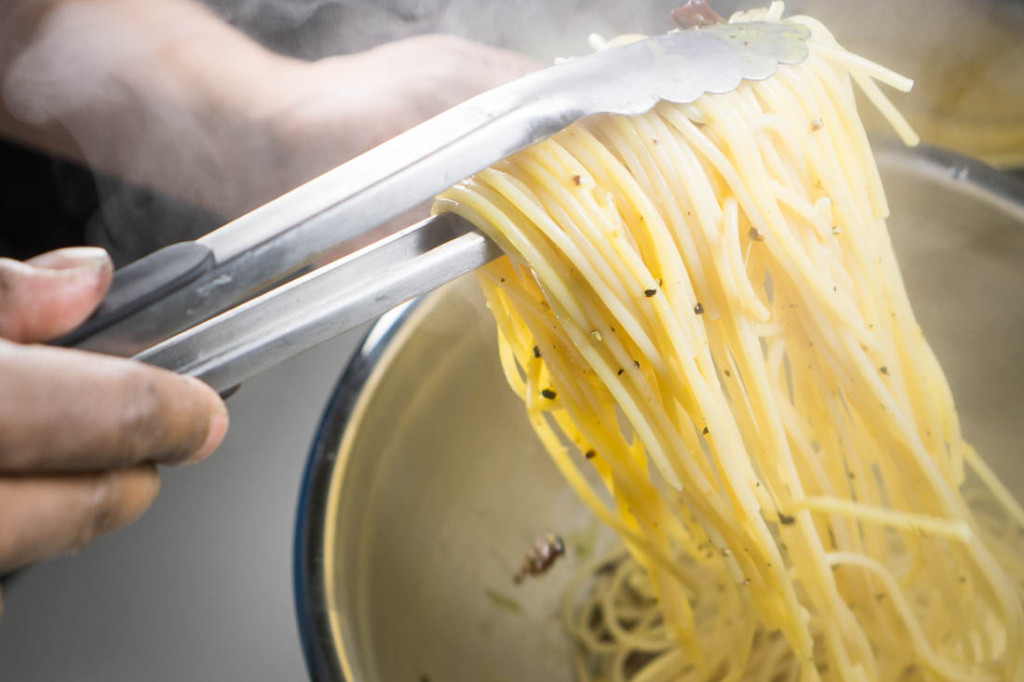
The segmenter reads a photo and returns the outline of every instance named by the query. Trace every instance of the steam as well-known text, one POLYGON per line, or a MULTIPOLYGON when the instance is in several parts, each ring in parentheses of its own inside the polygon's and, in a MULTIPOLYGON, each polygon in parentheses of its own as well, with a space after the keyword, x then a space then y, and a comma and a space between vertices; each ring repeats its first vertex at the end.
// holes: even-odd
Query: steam
MULTIPOLYGON (((108 248, 119 265, 139 257, 167 243, 196 237, 216 227, 221 220, 185 201, 146 189, 167 159, 174 158, 184 168, 197 159, 181 157, 181 149, 168 148, 167 139, 192 139, 191 150, 210 148, 194 115, 182 103, 186 102, 154 58, 162 46, 146 40, 124 16, 99 3, 70 3, 51 13, 32 41, 10 66, 0 90, 7 110, 17 119, 34 126, 63 128, 72 139, 74 148, 63 153, 83 159, 93 172, 93 180, 100 202, 97 212, 87 220, 86 230, 88 242, 108 248), (102 119, 116 106, 124 109, 126 101, 132 104, 122 126, 112 132, 102 119), (145 78, 150 92, 163 93, 158 98, 136 96, 132 83, 145 78), (114 167, 122 171, 120 178, 104 172, 114 167)), ((60 191, 62 182, 76 182, 78 174, 57 173, 55 179, 60 191)), ((197 186, 210 179, 196 172, 197 186)), ((66 190, 71 196, 79 193, 74 185, 66 190)))
MULTIPOLYGON (((273 177, 281 165, 268 162, 260 140, 228 119, 212 126, 189 107, 195 97, 166 75, 157 56, 160 48, 115 10, 100 3, 68 3, 53 11, 30 45, 9 68, 0 90, 8 110, 17 118, 36 127, 57 124, 71 134, 76 148, 69 153, 84 159, 92 171, 101 205, 89 223, 89 240, 110 249, 119 263, 130 261, 169 242, 197 237, 249 207, 241 197, 229 196, 239 187, 265 183, 267 199, 289 188, 273 177), (127 101, 133 104, 128 123, 111 134, 99 134, 110 109, 127 101), (155 178, 170 168, 182 180, 171 197, 151 190, 155 178), (252 163, 229 161, 218 151, 227 141, 252 148, 252 163), (221 211, 219 219, 208 212, 213 207, 221 211)), ((385 0, 209 0, 214 13, 275 52, 307 60, 366 50, 389 41, 426 33, 448 33, 524 52, 547 64, 556 56, 587 52, 586 36, 592 32, 661 31, 668 27, 666 18, 674 0, 639 2, 601 0, 554 3, 549 0, 385 0)))
MULTIPOLYGON (((113 250, 122 263, 172 241, 193 238, 234 216, 232 207, 243 207, 243 198, 230 196, 236 185, 263 183, 270 197, 284 190, 275 174, 291 158, 269 163, 258 134, 240 128, 235 121, 199 121, 189 92, 164 75, 156 57, 162 46, 150 43, 127 21, 101 3, 69 2, 53 13, 35 39, 8 70, 0 91, 11 114, 32 125, 61 124, 77 142, 79 154, 95 172, 102 205, 90 226, 92 240, 113 250), (126 99, 137 103, 129 125, 117 132, 121 145, 94 133, 100 122, 87 113, 126 99), (183 180, 173 199, 146 189, 169 163, 183 180), (228 139, 252 151, 252 163, 242 163, 218 153, 228 139), (102 173, 112 168, 127 169, 118 179, 102 173), (111 77, 128 69, 135 79, 111 77), (139 83, 146 83, 147 97, 135 91, 139 83), (208 212, 212 206, 221 211, 219 218, 208 212)), ((206 0, 216 14, 273 51, 306 60, 366 50, 386 42, 424 33, 447 33, 522 52, 545 64, 557 57, 585 53, 589 34, 656 33, 670 29, 669 12, 682 0, 206 0)), ((990 0, 969 5, 951 0, 924 0, 894 4, 881 0, 861 4, 823 0, 789 0, 787 14, 806 12, 824 19, 847 46, 893 66, 914 77, 948 45, 979 45, 982 22, 996 23, 993 7, 1012 14, 1013 6, 990 0), (914 55, 894 55, 910 41, 914 55)), ((724 16, 768 0, 713 0, 714 8, 724 16)), ((973 91, 966 85, 960 100, 968 102, 973 91)), ((947 61, 961 52, 946 49, 947 61)), ((258 84, 261 73, 248 75, 258 84)))

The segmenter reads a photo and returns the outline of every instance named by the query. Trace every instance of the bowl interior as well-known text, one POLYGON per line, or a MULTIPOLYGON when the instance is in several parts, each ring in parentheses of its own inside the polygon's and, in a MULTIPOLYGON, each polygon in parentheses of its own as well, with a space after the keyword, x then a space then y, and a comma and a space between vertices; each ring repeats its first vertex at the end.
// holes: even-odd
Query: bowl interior
MULTIPOLYGON (((361 682, 385 680, 570 680, 569 645, 560 628, 558 614, 566 585, 582 561, 613 541, 577 501, 534 438, 519 402, 505 383, 498 364, 494 328, 471 277, 432 295, 405 323, 364 386, 341 445, 330 489, 324 548, 327 609, 345 677, 361 682), (547 575, 516 587, 511 579, 534 540, 548 530, 563 535, 570 555, 547 575)), ((951 381, 966 434, 1014 492, 1024 491, 1024 463, 1018 455, 1024 432, 1024 341, 1024 209, 1011 192, 991 190, 988 170, 892 150, 878 155, 891 205, 890 230, 917 315, 951 381)))

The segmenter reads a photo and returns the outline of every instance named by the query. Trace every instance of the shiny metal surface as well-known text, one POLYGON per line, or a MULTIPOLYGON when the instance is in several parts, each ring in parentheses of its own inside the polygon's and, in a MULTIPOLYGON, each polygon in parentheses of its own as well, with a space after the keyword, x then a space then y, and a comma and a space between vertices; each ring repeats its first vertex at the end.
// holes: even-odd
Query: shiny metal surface
POLYGON ((314 259, 338 245, 392 219, 462 179, 527 146, 541 140, 586 115, 601 113, 640 113, 662 99, 682 102, 693 101, 706 92, 724 92, 735 88, 742 79, 762 79, 771 75, 780 63, 796 63, 806 58, 806 30, 796 26, 754 23, 675 32, 570 61, 533 74, 469 100, 207 235, 199 241, 213 250, 218 265, 185 288, 97 334, 80 347, 118 354, 129 348, 140 351, 310 268, 314 259))
POLYGON ((378 316, 402 302, 425 293, 501 255, 500 248, 455 214, 445 214, 428 220, 274 290, 180 334, 136 356, 139 360, 200 378, 219 391, 225 391, 253 375, 378 316))
MULTIPOLYGON (((347 444, 340 452, 336 496, 325 496, 324 511, 337 526, 323 558, 325 614, 346 643, 344 656, 330 669, 318 671, 317 679, 378 680, 522 680, 569 681, 568 647, 556 618, 565 586, 582 560, 576 548, 600 532, 589 513, 568 488, 532 435, 519 402, 505 384, 497 362, 494 327, 469 277, 422 304, 388 345, 367 385, 369 392, 354 405, 347 444), (549 530, 563 535, 571 554, 543 577, 515 586, 512 578, 535 539, 549 530)), ((335 650, 333 633, 319 645, 335 650)), ((338 451, 337 441, 324 448, 328 456, 338 451)))
MULTIPOLYGON (((399 326, 393 318, 383 323, 338 387, 307 474, 299 548, 300 615, 308 663, 318 679, 376 682, 388 680, 571 680, 567 644, 555 618, 564 589, 591 538, 602 535, 537 444, 517 399, 505 384, 498 365, 493 324, 470 277, 431 296, 399 326), (510 579, 534 538, 548 530, 562 533, 570 549, 568 561, 543 578, 515 587, 510 579)), ((889 229, 917 315, 952 383, 966 434, 1014 492, 1024 495, 1024 460, 1019 455, 1024 436, 1024 343, 1024 185, 985 166, 935 150, 916 151, 887 146, 878 155, 892 210, 889 229)))

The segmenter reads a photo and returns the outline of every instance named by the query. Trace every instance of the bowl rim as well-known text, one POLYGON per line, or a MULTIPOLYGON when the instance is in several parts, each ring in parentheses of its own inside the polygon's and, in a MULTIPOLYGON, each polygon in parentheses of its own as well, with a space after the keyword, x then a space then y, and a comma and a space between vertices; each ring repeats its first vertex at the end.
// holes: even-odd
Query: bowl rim
POLYGON ((295 525, 293 560, 293 585, 300 643, 310 679, 344 682, 343 666, 336 643, 327 602, 327 588, 324 555, 326 515, 330 507, 329 492, 333 479, 341 444, 365 387, 406 322, 420 306, 424 299, 418 298, 401 305, 380 317, 364 334, 339 378, 318 424, 302 478, 295 525))

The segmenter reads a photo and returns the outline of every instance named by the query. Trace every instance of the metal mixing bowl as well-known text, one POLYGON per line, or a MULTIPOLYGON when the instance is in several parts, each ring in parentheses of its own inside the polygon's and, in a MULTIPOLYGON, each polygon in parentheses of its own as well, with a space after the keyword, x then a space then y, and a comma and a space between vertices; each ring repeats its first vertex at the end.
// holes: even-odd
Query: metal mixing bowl
MULTIPOLYGON (((563 590, 582 557, 608 539, 569 490, 534 439, 519 402, 506 385, 498 365, 494 327, 471 278, 386 316, 377 324, 339 382, 312 453, 301 504, 297 546, 296 582, 300 624, 310 671, 315 679, 352 681, 571 680, 567 643, 556 619, 563 590), (563 534, 570 556, 547 575, 515 587, 511 579, 533 541, 548 530, 563 534)), ((911 151, 884 145, 878 155, 892 210, 890 230, 917 315, 952 383, 967 436, 1013 490, 1024 492, 1024 460, 1019 456, 1024 424, 1024 183, 980 164, 936 150, 911 151)))

